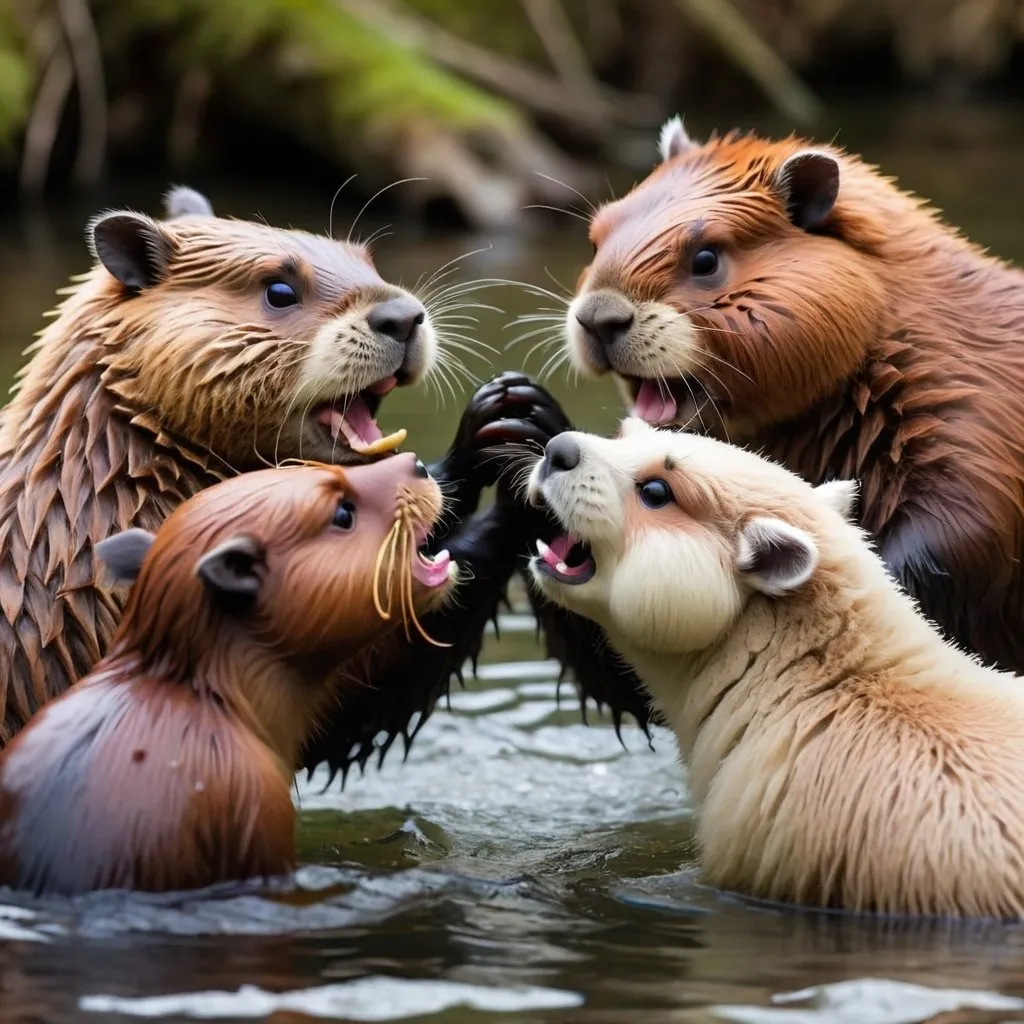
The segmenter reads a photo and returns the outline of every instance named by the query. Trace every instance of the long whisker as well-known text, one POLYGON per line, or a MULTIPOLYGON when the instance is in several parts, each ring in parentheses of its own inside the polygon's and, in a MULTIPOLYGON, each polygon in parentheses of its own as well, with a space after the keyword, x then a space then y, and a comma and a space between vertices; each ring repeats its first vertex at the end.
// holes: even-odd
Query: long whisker
POLYGON ((353 232, 359 220, 368 207, 381 195, 388 190, 402 184, 414 181, 424 181, 428 179, 422 177, 410 177, 412 178, 401 179, 384 186, 371 196, 361 208, 354 219, 351 225, 346 239, 346 243, 350 244, 353 232))
POLYGON ((329 217, 328 236, 333 238, 333 213, 336 201, 338 197, 343 190, 357 175, 353 173, 349 178, 345 180, 337 190, 332 198, 329 210, 329 217))
POLYGON ((382 620, 386 621, 390 620, 390 608, 385 610, 380 599, 380 574, 386 552, 390 542, 393 550, 395 539, 400 525, 397 521, 391 529, 379 548, 375 561, 373 583, 373 598, 376 611, 382 620))
POLYGON ((403 551, 403 569, 402 582, 405 588, 400 592, 404 595, 405 611, 403 617, 407 640, 412 640, 408 627, 410 620, 420 635, 425 641, 433 646, 441 648, 449 648, 453 644, 437 641, 428 634, 419 620, 416 613, 413 591, 412 558, 416 556, 414 541, 414 528, 412 522, 406 519, 407 528, 403 535, 406 542, 403 551))
POLYGON ((595 214, 599 212, 597 206, 583 193, 574 187, 563 181, 543 172, 535 171, 535 174, 574 193, 587 204, 590 210, 595 214))

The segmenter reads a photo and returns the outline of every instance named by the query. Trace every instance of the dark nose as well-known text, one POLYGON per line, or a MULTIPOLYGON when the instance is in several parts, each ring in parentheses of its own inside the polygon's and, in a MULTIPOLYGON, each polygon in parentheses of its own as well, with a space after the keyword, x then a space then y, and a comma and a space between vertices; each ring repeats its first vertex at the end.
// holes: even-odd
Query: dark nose
POLYGON ((563 433, 553 438, 547 443, 541 472, 544 479, 556 473, 569 471, 575 468, 580 462, 581 453, 578 443, 567 434, 563 433))
POLYGON ((429 477, 429 473, 425 464, 417 457, 414 464, 414 476, 425 479, 429 477))
POLYGON ((576 313, 576 319, 582 327, 605 347, 610 347, 626 336, 634 321, 634 309, 631 303, 619 293, 609 291, 592 293, 580 304, 576 313))
POLYGON ((410 296, 401 296, 377 304, 370 309, 366 316, 369 326, 375 331, 393 339, 401 344, 407 344, 412 338, 418 326, 424 322, 426 314, 424 308, 420 302, 410 296))

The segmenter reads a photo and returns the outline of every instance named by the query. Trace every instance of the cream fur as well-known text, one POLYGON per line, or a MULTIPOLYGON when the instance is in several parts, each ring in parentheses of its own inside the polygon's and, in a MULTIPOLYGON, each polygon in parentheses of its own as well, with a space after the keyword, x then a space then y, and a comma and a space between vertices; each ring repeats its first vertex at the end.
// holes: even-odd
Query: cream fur
POLYGON ((693 145, 684 126, 683 119, 680 115, 675 115, 664 123, 660 129, 658 143, 658 151, 662 161, 667 161, 678 155, 693 145))
POLYGON ((859 529, 848 521, 857 488, 839 480, 814 488, 786 470, 751 453, 701 436, 658 431, 633 419, 615 440, 574 433, 583 453, 576 469, 543 479, 539 463, 529 483, 532 500, 542 498, 574 534, 590 542, 597 567, 592 581, 572 587, 532 569, 537 583, 551 599, 600 622, 614 647, 634 666, 677 738, 698 815, 702 877, 711 885, 772 899, 864 911, 1011 918, 1024 916, 1024 690, 1020 679, 988 668, 946 643, 891 578, 859 529), (670 481, 677 501, 662 509, 647 509, 639 501, 637 484, 655 475, 670 481), (785 559, 764 548, 765 533, 787 547, 785 559), (759 553, 758 572, 748 572, 752 553, 759 553))

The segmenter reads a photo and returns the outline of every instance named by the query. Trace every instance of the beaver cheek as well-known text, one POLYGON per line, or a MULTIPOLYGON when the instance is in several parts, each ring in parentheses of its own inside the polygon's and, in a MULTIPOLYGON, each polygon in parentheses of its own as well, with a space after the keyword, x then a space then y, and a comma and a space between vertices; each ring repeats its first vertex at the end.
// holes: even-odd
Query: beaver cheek
POLYGON ((635 544, 618 568, 613 586, 610 613, 614 632, 621 634, 625 644, 641 652, 683 654, 702 650, 714 643, 729 629, 742 608, 742 598, 733 571, 724 562, 723 552, 704 538, 650 530, 646 536, 635 544))

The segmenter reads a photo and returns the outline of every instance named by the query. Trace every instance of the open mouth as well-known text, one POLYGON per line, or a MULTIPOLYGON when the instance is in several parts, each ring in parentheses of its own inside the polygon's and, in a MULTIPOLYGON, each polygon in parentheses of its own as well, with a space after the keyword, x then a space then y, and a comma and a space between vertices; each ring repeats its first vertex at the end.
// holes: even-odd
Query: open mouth
POLYGON ((448 550, 444 549, 432 555, 429 550, 430 531, 424 526, 418 526, 414 532, 415 550, 413 554, 411 571, 413 578, 425 587, 434 588, 440 586, 448 580, 451 574, 453 563, 448 550))
POLYGON ((685 374, 680 377, 655 381, 636 378, 626 378, 634 402, 632 414, 655 426, 673 423, 688 424, 692 419, 701 417, 703 411, 713 405, 715 399, 698 379, 693 374, 685 374))
POLYGON ((556 537, 549 545, 539 539, 536 542, 538 558, 535 564, 540 571, 551 578, 563 584, 576 585, 585 583, 592 578, 596 570, 596 564, 588 545, 571 534, 563 534, 556 537))
POLYGON ((385 436, 376 422, 375 416, 383 397, 398 385, 397 378, 393 375, 376 382, 360 392, 319 404, 311 411, 311 419, 321 427, 335 444, 341 439, 354 452, 361 455, 372 456, 394 451, 404 442, 407 432, 404 428, 385 436))

